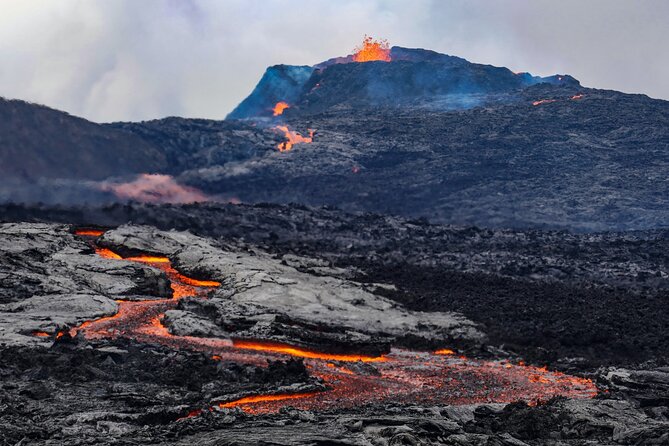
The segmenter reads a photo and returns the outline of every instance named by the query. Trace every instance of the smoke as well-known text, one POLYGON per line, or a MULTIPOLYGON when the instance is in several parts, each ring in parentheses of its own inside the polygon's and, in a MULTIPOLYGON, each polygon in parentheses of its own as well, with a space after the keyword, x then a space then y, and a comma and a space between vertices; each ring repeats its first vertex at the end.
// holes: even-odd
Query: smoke
POLYGON ((117 198, 123 201, 133 201, 156 204, 161 203, 175 203, 179 204, 212 201, 212 199, 199 190, 195 188, 178 184, 171 176, 159 174, 141 174, 135 179, 129 182, 122 182, 118 183, 108 182, 103 183, 99 186, 101 190, 113 192, 117 198))
POLYGON ((233 198, 225 199, 218 196, 209 196, 196 188, 178 183, 174 178, 168 175, 156 174, 142 174, 132 178, 123 179, 119 178, 102 181, 87 181, 64 179, 42 179, 35 181, 27 181, 15 179, 3 181, 0 185, 0 203, 15 203, 34 204, 38 203, 71 205, 90 204, 96 205, 123 202, 134 202, 154 204, 161 204, 165 203, 182 204, 208 201, 213 202, 222 202, 239 203, 239 199, 233 198))
POLYGON ((253 88, 267 66, 278 64, 312 65, 335 56, 349 54, 365 33, 387 39, 393 45, 428 48, 478 61, 542 75, 568 72, 591 86, 646 93, 654 97, 669 98, 669 52, 666 19, 669 14, 669 3, 664 0, 549 0, 406 0, 225 0, 114 0, 5 0, 0 17, 0 54, 4 69, 0 69, 0 96, 40 102, 97 121, 152 119, 169 115, 223 119, 253 88))

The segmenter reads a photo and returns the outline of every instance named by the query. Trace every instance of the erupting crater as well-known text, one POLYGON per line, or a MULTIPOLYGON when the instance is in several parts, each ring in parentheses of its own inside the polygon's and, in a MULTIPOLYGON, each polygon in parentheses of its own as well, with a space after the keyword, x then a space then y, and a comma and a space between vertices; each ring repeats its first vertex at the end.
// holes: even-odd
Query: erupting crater
POLYGON ((387 40, 383 39, 376 40, 370 36, 365 35, 365 36, 361 45, 355 48, 352 58, 354 62, 361 62, 380 61, 391 62, 390 47, 387 40))
MULTIPOLYGON (((300 347, 256 340, 240 340, 174 335, 160 322, 165 312, 176 307, 178 300, 186 297, 207 298, 207 291, 221 284, 217 282, 192 279, 181 274, 173 268, 168 257, 138 256, 124 259, 109 249, 96 247, 97 254, 108 259, 138 262, 163 270, 172 283, 173 297, 169 299, 134 301, 117 300, 120 310, 114 315, 86 322, 71 330, 70 335, 81 335, 88 339, 130 338, 139 342, 160 344, 171 348, 205 352, 215 361, 226 361, 263 366, 270 360, 284 360, 290 357, 302 358, 309 373, 322 381, 327 390, 310 392, 249 395, 234 400, 211 403, 218 408, 238 408, 252 414, 273 413, 288 405, 305 410, 345 409, 370 404, 449 404, 506 403, 521 400, 531 403, 547 400, 555 396, 578 398, 591 398, 597 394, 597 388, 591 380, 541 368, 501 361, 484 361, 458 356, 454 350, 444 348, 433 352, 419 352, 393 348, 390 353, 377 357, 354 354, 334 354, 309 350, 300 347)), ((206 408, 193 408, 183 419, 199 415, 206 408)), ((96 235, 80 233, 94 245, 96 235)), ((34 336, 46 336, 36 332, 34 336)))

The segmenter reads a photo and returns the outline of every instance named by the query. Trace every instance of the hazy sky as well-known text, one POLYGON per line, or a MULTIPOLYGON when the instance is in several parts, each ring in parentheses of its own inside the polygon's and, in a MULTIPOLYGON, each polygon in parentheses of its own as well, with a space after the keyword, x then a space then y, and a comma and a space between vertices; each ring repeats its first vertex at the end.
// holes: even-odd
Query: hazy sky
POLYGON ((311 65, 334 56, 349 54, 365 33, 388 39, 392 45, 427 48, 481 62, 544 75, 569 72, 587 86, 642 93, 669 100, 669 0, 217 0, 0 0, 0 96, 42 103, 96 121, 152 119, 172 115, 221 119, 252 90, 267 66, 280 63, 311 65))

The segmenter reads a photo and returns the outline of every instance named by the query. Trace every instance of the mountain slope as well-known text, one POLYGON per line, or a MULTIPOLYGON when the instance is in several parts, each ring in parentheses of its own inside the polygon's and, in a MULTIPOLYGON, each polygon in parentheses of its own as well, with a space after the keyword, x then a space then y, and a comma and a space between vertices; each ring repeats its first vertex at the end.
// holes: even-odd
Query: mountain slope
POLYGON ((462 224, 521 227, 534 226, 587 230, 634 229, 666 227, 669 220, 669 184, 666 179, 669 163, 669 102, 615 92, 540 84, 509 96, 511 102, 455 111, 432 110, 416 106, 369 108, 356 107, 332 108, 321 113, 287 117, 289 126, 303 132, 308 128, 316 129, 313 144, 296 144, 290 152, 277 153, 239 165, 235 170, 203 169, 182 174, 183 181, 208 191, 234 192, 243 202, 296 202, 314 205, 334 205, 349 211, 369 211, 416 217, 426 217, 434 221, 462 224))
POLYGON ((50 108, 14 100, 0 99, 0 177, 4 179, 13 178, 32 180, 40 178, 59 178, 102 179, 115 175, 125 175, 133 173, 163 171, 167 166, 165 156, 159 150, 136 135, 99 125, 50 108))

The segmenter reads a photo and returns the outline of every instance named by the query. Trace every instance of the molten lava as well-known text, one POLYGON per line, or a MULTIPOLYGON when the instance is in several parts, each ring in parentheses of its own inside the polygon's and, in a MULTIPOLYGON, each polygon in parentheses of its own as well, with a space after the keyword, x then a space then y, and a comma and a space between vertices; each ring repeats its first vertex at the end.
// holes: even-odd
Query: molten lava
POLYGON ((79 229, 75 231, 75 235, 89 237, 98 237, 104 234, 104 231, 100 230, 84 229, 79 229))
POLYGON ((287 102, 280 101, 274 106, 273 111, 273 116, 277 116, 282 115, 284 111, 288 108, 290 108, 290 106, 287 102))
POLYGON ((143 263, 170 263, 170 262, 169 258, 165 257, 151 256, 146 256, 142 255, 144 256, 129 257, 124 259, 125 260, 138 262, 143 263))
POLYGON ((122 257, 109 249, 105 248, 96 248, 96 252, 100 257, 108 259, 120 260, 123 258, 122 257))
POLYGON ((248 341, 236 340, 232 342, 234 346, 241 349, 254 350, 275 353, 280 353, 302 358, 317 359, 328 361, 357 362, 357 361, 368 362, 382 362, 386 360, 384 356, 375 357, 360 355, 348 355, 321 353, 285 345, 273 343, 254 342, 248 341))
POLYGON ((253 408, 243 407, 251 404, 260 403, 281 401, 297 399, 310 398, 319 394, 321 392, 309 392, 305 393, 282 394, 264 395, 258 395, 245 397, 226 403, 220 403, 219 408, 227 408, 242 407, 246 412, 253 413, 257 413, 253 408))
POLYGON ((360 62, 381 61, 390 62, 391 60, 389 43, 384 39, 376 40, 369 36, 365 35, 362 44, 354 50, 353 59, 354 62, 360 62))
POLYGON ((455 353, 453 350, 449 349, 439 349, 434 352, 434 354, 439 355, 454 355, 455 353))
MULTIPOLYGON (((109 259, 139 262, 163 270, 172 283, 173 295, 171 299, 128 301, 117 300, 118 312, 113 315, 86 322, 70 331, 70 335, 82 335, 88 339, 130 338, 139 342, 159 344, 174 349, 182 349, 206 353, 212 360, 266 366, 267 361, 284 360, 288 357, 299 357, 313 376, 320 378, 329 387, 327 391, 246 396, 233 401, 214 404, 221 408, 238 408, 253 414, 273 413, 288 405, 304 410, 325 410, 354 408, 373 403, 418 404, 450 404, 505 403, 521 400, 528 402, 544 401, 556 396, 576 398, 592 398, 598 393, 592 381, 537 367, 498 361, 478 361, 455 355, 451 349, 441 349, 431 353, 392 349, 389 354, 377 357, 358 354, 337 354, 313 351, 290 345, 269 342, 172 335, 162 321, 167 310, 176 308, 179 299, 186 297, 205 299, 207 290, 220 285, 219 282, 199 280, 184 276, 173 268, 167 257, 140 256, 124 259, 109 249, 96 248, 97 254, 109 259)), ((181 420, 193 417, 204 412, 200 409, 190 410, 181 420)), ((34 336, 47 337, 48 333, 34 332, 34 336)))
POLYGON ((283 133, 287 141, 281 143, 277 146, 280 152, 288 151, 292 149, 293 145, 299 143, 312 143, 313 141, 314 130, 309 130, 309 136, 307 137, 303 136, 299 133, 295 131, 290 130, 287 126, 281 125, 274 127, 283 133))
POLYGON ((535 101, 531 104, 534 106, 538 106, 543 104, 547 104, 556 102, 556 100, 552 99, 545 99, 541 100, 535 101))

